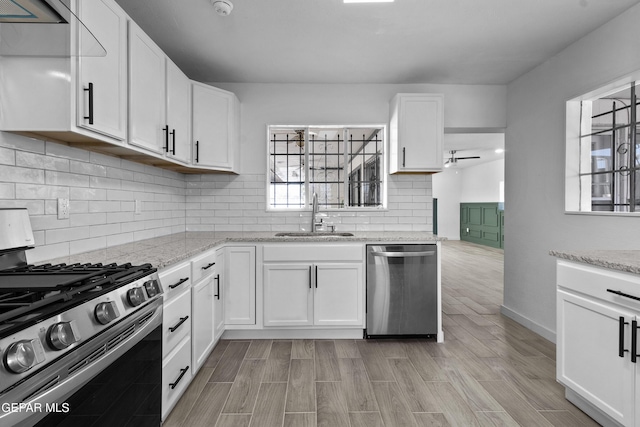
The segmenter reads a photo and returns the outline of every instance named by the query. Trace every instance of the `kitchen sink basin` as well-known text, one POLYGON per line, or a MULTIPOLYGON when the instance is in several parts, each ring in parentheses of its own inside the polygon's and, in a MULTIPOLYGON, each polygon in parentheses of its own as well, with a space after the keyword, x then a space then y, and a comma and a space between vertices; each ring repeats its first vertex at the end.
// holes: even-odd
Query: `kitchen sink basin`
POLYGON ((353 233, 345 232, 281 232, 274 235, 280 237, 345 237, 354 236, 353 233))

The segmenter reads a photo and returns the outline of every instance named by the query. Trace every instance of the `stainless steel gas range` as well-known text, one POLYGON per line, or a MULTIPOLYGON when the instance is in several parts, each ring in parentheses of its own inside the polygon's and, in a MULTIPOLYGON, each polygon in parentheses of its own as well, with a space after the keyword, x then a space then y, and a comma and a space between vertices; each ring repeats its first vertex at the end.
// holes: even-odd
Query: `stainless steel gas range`
POLYGON ((0 426, 32 426, 79 425, 112 426, 117 425, 160 426, 162 336, 162 291, 155 268, 149 264, 134 266, 127 264, 59 264, 31 265, 26 262, 26 252, 34 242, 26 209, 0 209, 0 364, 0 426))

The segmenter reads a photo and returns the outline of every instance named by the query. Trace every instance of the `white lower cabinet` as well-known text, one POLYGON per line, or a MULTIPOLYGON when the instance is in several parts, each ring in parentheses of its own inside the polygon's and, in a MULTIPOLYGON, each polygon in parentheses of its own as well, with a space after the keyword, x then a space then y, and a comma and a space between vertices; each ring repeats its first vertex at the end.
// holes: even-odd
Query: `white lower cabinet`
POLYGON ((332 245, 314 246, 275 245, 264 248, 263 283, 263 300, 264 326, 364 326, 364 300, 363 249, 362 245, 332 245))
POLYGON ((569 262, 558 261, 557 322, 557 380, 568 389, 567 398, 601 423, 609 425, 640 426, 640 419, 637 401, 640 396, 640 356, 634 356, 638 353, 637 344, 637 323, 640 319, 640 302, 633 297, 640 297, 640 276, 569 262))
POLYGON ((255 246, 230 246, 225 248, 224 289, 224 323, 227 325, 256 325, 256 250, 255 246))
POLYGON ((172 352, 170 356, 163 361, 162 396, 162 418, 164 421, 191 381, 192 376, 191 361, 191 343, 190 338, 187 338, 172 352))
POLYGON ((264 264, 264 326, 304 326, 313 324, 313 297, 312 264, 264 264))
POLYGON ((213 348, 215 337, 214 332, 213 311, 214 307, 213 303, 214 295, 214 278, 210 276, 202 280, 192 288, 192 310, 193 314, 192 333, 192 340, 194 373, 198 371, 213 348))
POLYGON ((191 299, 191 265, 188 261, 160 271, 159 275, 164 294, 163 319, 163 357, 162 380, 162 420, 166 418, 191 380, 192 376, 191 349, 191 318, 192 314, 191 299))

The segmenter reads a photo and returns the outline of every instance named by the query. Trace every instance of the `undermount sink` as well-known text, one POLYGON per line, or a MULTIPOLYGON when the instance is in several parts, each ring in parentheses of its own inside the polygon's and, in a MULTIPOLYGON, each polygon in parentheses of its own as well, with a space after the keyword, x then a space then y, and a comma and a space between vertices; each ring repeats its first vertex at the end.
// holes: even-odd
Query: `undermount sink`
POLYGON ((281 232, 274 235, 280 237, 345 237, 354 236, 354 234, 349 232, 281 232))

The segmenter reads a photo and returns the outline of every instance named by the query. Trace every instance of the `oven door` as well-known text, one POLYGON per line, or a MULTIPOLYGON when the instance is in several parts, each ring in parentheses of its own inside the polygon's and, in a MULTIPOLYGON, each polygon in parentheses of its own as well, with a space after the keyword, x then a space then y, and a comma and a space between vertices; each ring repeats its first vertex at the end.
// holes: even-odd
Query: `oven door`
POLYGON ((159 426, 161 422, 161 370, 162 348, 162 298, 157 298, 142 309, 124 319, 99 335, 36 373, 0 397, 0 425, 15 426, 57 426, 61 424, 73 426, 159 426))

